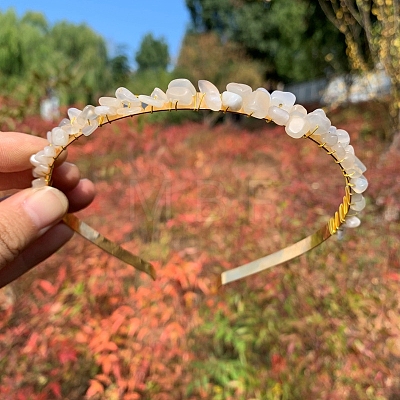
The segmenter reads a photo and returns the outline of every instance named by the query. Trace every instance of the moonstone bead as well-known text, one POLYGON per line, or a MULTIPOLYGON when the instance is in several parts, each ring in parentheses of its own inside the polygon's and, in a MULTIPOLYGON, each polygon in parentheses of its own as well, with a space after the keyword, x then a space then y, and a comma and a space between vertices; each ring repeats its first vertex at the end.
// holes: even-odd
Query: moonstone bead
POLYGON ((95 112, 95 107, 91 105, 87 105, 78 116, 76 120, 78 124, 80 124, 83 126, 88 124, 88 121, 92 121, 98 118, 98 116, 95 112))
POLYGON ((354 164, 352 168, 346 169, 347 174, 351 175, 351 178, 356 178, 360 177, 363 173, 359 167, 355 165, 354 164))
POLYGON ((356 155, 355 158, 355 165, 359 168, 360 168, 363 173, 367 170, 366 166, 361 162, 361 159, 360 161, 356 155))
POLYGON ((291 111, 296 99, 295 95, 293 93, 276 90, 271 93, 271 105, 281 108, 286 111, 289 112, 291 111))
POLYGON ((80 122, 78 122, 78 117, 82 112, 82 110, 75 108, 69 108, 67 112, 72 126, 74 126, 74 129, 69 129, 67 125, 64 125, 62 128, 69 134, 73 134, 72 131, 76 129, 78 133, 80 128, 84 125, 80 122))
POLYGON ((337 128, 336 133, 338 137, 338 142, 342 144, 343 147, 346 147, 350 142, 350 137, 347 131, 346 131, 342 129, 338 129, 337 128))
POLYGON ((354 167, 355 158, 353 154, 347 152, 343 160, 341 160, 341 164, 344 169, 346 170, 351 168, 354 167))
POLYGON ((353 194, 351 198, 351 203, 350 208, 355 211, 359 212, 363 210, 364 209, 366 205, 366 201, 364 197, 361 194, 359 199, 355 199, 355 197, 353 194))
POLYGON ((326 133, 324 133, 320 135, 322 143, 324 143, 330 146, 331 146, 335 145, 338 141, 337 135, 333 133, 330 132, 330 130, 326 133))
POLYGON ((361 222, 359 218, 355 216, 349 216, 351 217, 346 217, 346 219, 343 225, 348 228, 355 228, 359 226, 360 226, 361 222))
POLYGON ((39 178, 44 177, 47 175, 42 171, 37 172, 34 168, 32 171, 32 176, 35 178, 39 178))
POLYGON ((335 145, 331 146, 331 149, 335 152, 334 154, 336 158, 340 161, 344 159, 346 155, 345 149, 343 147, 340 143, 336 143, 335 145))
POLYGON ((307 115, 307 111, 304 106, 303 106, 299 104, 295 104, 290 111, 290 114, 294 112, 297 112, 304 115, 304 116, 307 115))
POLYGON ((141 105, 141 101, 130 91, 126 88, 122 87, 120 87, 116 90, 115 94, 117 99, 119 100, 124 104, 131 106, 139 106, 141 105))
POLYGON ((124 105, 122 103, 119 99, 112 97, 100 97, 98 101, 100 105, 105 106, 112 107, 116 109, 120 108, 124 105))
POLYGON ((354 147, 351 145, 347 145, 345 148, 346 153, 351 154, 354 156, 355 156, 355 154, 354 147))
POLYGON ((137 114, 141 112, 143 110, 142 107, 123 107, 118 109, 117 110, 117 114, 123 116, 125 116, 137 114))
MULTIPOLYGON (((46 156, 44 152, 44 150, 40 151, 34 156, 36 161, 40 164, 44 164, 48 165, 49 164, 53 161, 53 157, 51 156, 46 156)), ((55 148, 53 147, 52 147, 53 149, 55 148)), ((48 145, 47 147, 49 147, 48 145)))
POLYGON ((155 107, 162 107, 167 101, 168 103, 168 99, 167 97, 165 101, 163 100, 158 100, 150 96, 144 95, 139 95, 138 98, 142 103, 143 104, 147 106, 148 105, 155 107))
POLYGON ((166 103, 168 100, 168 98, 165 92, 162 90, 156 87, 151 94, 151 97, 157 100, 164 100, 166 103))
POLYGON ((42 177, 43 178, 38 178, 33 180, 32 183, 32 187, 34 188, 38 188, 46 186, 46 180, 42 177))
POLYGON ((62 127, 66 125, 71 125, 71 121, 67 118, 63 118, 58 125, 60 127, 62 127))
POLYGON ((308 122, 305 117, 305 115, 300 112, 295 111, 291 113, 289 120, 286 125, 285 128, 286 133, 293 138, 300 138, 308 132, 310 128, 310 126, 308 122))
POLYGON ((351 202, 353 203, 361 201, 363 197, 363 195, 359 193, 351 193, 351 202))
POLYGON ((231 92, 236 94, 240 96, 243 100, 249 95, 252 93, 252 88, 248 85, 239 83, 235 83, 234 82, 227 84, 226 88, 228 92, 231 92))
POLYGON ((315 136, 316 135, 320 135, 324 133, 327 133, 331 125, 330 121, 325 115, 324 111, 320 109, 318 109, 307 115, 307 119, 310 123, 311 131, 314 131, 315 136))
POLYGON ((94 110, 97 115, 101 116, 110 115, 114 115, 117 113, 116 108, 108 106, 96 106, 94 110))
POLYGON ((203 101, 204 101, 207 107, 214 111, 218 111, 221 109, 222 103, 220 92, 216 86, 210 82, 206 80, 199 80, 198 83, 199 89, 201 93, 204 93, 204 97, 203 101))
POLYGON ((36 177, 39 177, 47 175, 50 171, 50 167, 48 165, 44 165, 43 164, 36 166, 33 171, 36 177))
POLYGON ((269 118, 275 122, 276 124, 281 126, 286 124, 288 122, 289 118, 289 113, 283 109, 279 107, 274 106, 270 106, 268 110, 268 118, 269 118))
POLYGON ((222 94, 222 103, 223 107, 229 108, 230 111, 237 111, 241 109, 243 101, 242 97, 238 94, 234 93, 230 91, 224 91, 222 94))
POLYGON ((51 157, 52 158, 56 155, 56 151, 54 147, 55 146, 45 146, 43 150, 43 154, 47 157, 51 157))
POLYGON ((267 115, 270 103, 270 94, 263 91, 257 90, 247 96, 243 102, 243 109, 245 113, 250 114, 254 117, 260 119, 265 118, 267 115))
POLYGON ((90 135, 98 128, 99 124, 98 120, 97 119, 95 120, 90 121, 90 124, 87 125, 82 128, 82 133, 84 136, 88 136, 90 135))
POLYGON ((270 96, 270 92, 266 89, 262 87, 260 87, 255 90, 257 91, 261 91, 269 94, 270 96))
POLYGON ((317 109, 313 110, 310 114, 314 115, 318 115, 324 118, 327 118, 326 114, 324 110, 319 108, 320 109, 317 109))
POLYGON ((188 89, 191 95, 193 96, 197 93, 196 89, 192 83, 187 79, 186 79, 180 78, 182 79, 175 79, 170 82, 168 86, 168 89, 176 87, 188 89))
POLYGON ((30 163, 35 167, 36 167, 42 164, 42 162, 40 162, 37 158, 37 154, 39 153, 32 155, 30 158, 30 163))
POLYGON ((362 175, 360 177, 356 178, 352 178, 350 179, 350 183, 354 185, 352 188, 352 190, 356 193, 362 193, 366 190, 368 186, 368 182, 366 178, 362 175))
POLYGON ((138 96, 139 100, 148 105, 150 105, 154 107, 162 107, 165 103, 169 102, 168 98, 165 92, 158 88, 155 88, 151 94, 150 96, 142 95, 138 96))
POLYGON ((80 131, 81 126, 82 125, 75 122, 72 125, 71 123, 68 125, 64 125, 60 128, 62 129, 69 135, 74 135, 80 131))
POLYGON ((176 103, 177 102, 183 105, 190 105, 193 103, 193 99, 194 95, 192 93, 187 87, 183 86, 172 86, 167 89, 166 94, 168 98, 172 103, 176 103))
POLYGON ((68 133, 63 130, 62 128, 57 127, 52 129, 51 134, 51 143, 55 145, 56 146, 63 146, 67 145, 69 141, 69 137, 68 133))
POLYGON ((71 122, 78 117, 78 115, 83 111, 76 108, 69 108, 67 112, 68 115, 71 122))

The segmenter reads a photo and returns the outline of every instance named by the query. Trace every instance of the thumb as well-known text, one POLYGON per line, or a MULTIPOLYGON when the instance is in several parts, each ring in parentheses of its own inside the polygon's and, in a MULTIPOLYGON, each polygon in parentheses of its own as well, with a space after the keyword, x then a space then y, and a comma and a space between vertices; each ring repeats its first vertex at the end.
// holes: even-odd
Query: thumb
POLYGON ((65 195, 60 191, 52 187, 47 187, 25 189, 8 198, 0 203, 0 269, 11 262, 32 242, 39 237, 62 218, 67 211, 68 207, 68 201, 65 195))

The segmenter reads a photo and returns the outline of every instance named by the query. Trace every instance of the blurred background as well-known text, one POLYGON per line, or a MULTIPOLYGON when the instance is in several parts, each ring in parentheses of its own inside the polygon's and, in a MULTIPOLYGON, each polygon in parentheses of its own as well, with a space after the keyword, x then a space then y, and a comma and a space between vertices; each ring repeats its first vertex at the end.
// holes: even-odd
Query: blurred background
POLYGON ((295 93, 298 102, 310 110, 323 106, 334 125, 349 131, 357 156, 367 165, 368 191, 360 229, 346 231, 343 240, 334 237, 313 252, 258 275, 218 290, 212 284, 217 273, 263 256, 312 233, 335 212, 343 195, 343 179, 339 171, 317 146, 287 138, 281 128, 250 119, 227 118, 215 113, 161 113, 114 123, 68 149, 70 157, 97 186, 98 198, 81 216, 107 236, 154 263, 159 274, 155 283, 77 237, 36 269, 0 291, 0 397, 10 399, 310 399, 400 399, 400 253, 400 21, 398 0, 220 0, 155 1, 114 4, 104 1, 34 2, 0 0, 0 130, 15 130, 43 136, 74 106, 80 108, 124 86, 136 94, 150 94, 155 87, 165 90, 172 79, 211 80, 222 92, 229 81, 295 93))

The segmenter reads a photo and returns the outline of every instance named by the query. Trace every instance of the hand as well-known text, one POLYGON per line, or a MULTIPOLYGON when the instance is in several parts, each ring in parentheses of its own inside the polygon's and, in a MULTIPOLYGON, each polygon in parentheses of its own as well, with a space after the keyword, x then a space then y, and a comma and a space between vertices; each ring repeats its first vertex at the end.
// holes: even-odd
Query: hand
POLYGON ((29 161, 31 155, 43 149, 49 143, 44 139, 16 132, 0 132, 0 190, 17 189, 24 189, 0 202, 0 287, 4 286, 24 273, 51 255, 71 238, 73 234, 72 230, 60 221, 67 212, 74 212, 85 207, 91 203, 94 197, 94 188, 93 183, 85 179, 80 179, 79 169, 75 165, 65 162, 66 155, 61 155, 53 172, 54 187, 30 188, 32 179, 32 167, 29 161))

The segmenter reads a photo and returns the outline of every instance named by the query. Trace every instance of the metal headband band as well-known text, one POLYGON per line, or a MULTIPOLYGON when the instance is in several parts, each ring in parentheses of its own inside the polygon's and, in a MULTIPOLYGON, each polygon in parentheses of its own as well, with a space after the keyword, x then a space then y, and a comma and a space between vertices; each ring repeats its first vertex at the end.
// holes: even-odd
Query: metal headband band
MULTIPOLYGON (((218 278, 218 285, 223 285, 265 270, 301 255, 316 247, 338 231, 342 224, 346 222, 346 218, 354 218, 358 211, 351 209, 353 195, 361 192, 354 192, 352 180, 354 172, 347 173, 352 168, 346 168, 342 165, 343 159, 339 159, 332 147, 320 140, 320 135, 313 135, 319 126, 315 126, 312 130, 308 130, 302 137, 312 141, 328 154, 339 167, 344 178, 345 184, 342 202, 338 209, 325 225, 309 236, 281 250, 241 266, 223 272, 218 278)), ((67 214, 62 220, 76 232, 103 250, 155 279, 156 272, 152 264, 129 252, 117 244, 109 240, 72 214, 67 214)), ((159 107, 143 103, 138 107, 133 108, 135 112, 116 115, 98 115, 95 125, 99 127, 123 118, 156 112, 186 110, 198 111, 211 109, 205 102, 206 93, 196 92, 193 96, 192 104, 180 104, 179 100, 174 101, 170 100, 159 107)), ((52 185, 52 175, 56 160, 65 149, 84 134, 81 127, 78 132, 73 134, 69 133, 68 141, 62 145, 49 144, 54 147, 54 155, 43 155, 49 158, 48 169, 42 168, 44 172, 36 176, 36 181, 41 181, 36 185, 52 185)), ((234 110, 222 102, 219 112, 230 112, 243 115, 252 116, 251 112, 247 112, 242 108, 234 110)), ((37 168, 38 161, 43 154, 33 156, 32 164, 37 168)), ((93 120, 88 119, 85 126, 90 128, 93 120)), ((274 119, 267 116, 262 118, 268 122, 274 119)), ((130 104, 125 103, 125 108, 129 108, 130 104)))

